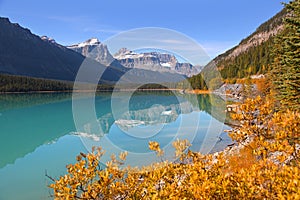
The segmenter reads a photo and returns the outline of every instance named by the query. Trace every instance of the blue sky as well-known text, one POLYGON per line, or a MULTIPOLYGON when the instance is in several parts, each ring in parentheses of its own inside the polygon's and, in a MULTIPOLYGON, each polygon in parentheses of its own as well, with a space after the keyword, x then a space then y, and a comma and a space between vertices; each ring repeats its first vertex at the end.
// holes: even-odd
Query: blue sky
POLYGON ((244 38, 254 31, 260 24, 270 18, 283 8, 280 2, 288 0, 284 0, 192 0, 178 1, 180 0, 150 0, 146 1, 130 0, 123 1, 111 0, 86 0, 88 1, 64 0, 41 1, 35 0, 0 0, 0 15, 4 17, 9 17, 12 22, 17 22, 22 26, 28 28, 34 33, 38 35, 46 35, 53 38, 59 43, 64 45, 68 45, 80 42, 92 37, 96 37, 103 41, 112 36, 120 32, 136 28, 149 27, 160 27, 174 30, 182 33, 192 38, 202 45, 210 57, 214 57, 237 44, 244 38))

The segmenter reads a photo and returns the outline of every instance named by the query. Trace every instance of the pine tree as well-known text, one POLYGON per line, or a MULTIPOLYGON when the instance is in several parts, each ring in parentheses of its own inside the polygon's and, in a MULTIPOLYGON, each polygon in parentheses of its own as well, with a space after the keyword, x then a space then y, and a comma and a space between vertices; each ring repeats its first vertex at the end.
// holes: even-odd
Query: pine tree
POLYGON ((275 42, 273 68, 271 73, 274 85, 274 87, 277 92, 277 97, 281 104, 293 110, 300 110, 300 0, 295 0, 285 5, 285 6, 289 13, 284 21, 285 30, 280 34, 275 42))

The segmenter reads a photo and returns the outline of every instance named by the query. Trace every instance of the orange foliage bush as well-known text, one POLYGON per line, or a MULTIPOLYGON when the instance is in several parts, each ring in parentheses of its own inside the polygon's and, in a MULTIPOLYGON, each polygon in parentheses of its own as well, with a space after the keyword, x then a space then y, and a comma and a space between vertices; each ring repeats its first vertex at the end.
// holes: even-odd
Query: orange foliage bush
MULTIPOLYGON (((189 144, 187 140, 182 141, 178 140, 173 143, 175 150, 175 157, 180 158, 177 163, 165 161, 141 168, 120 167, 126 158, 127 153, 122 153, 118 158, 113 155, 110 162, 106 163, 106 168, 102 169, 99 168, 100 159, 104 152, 99 148, 86 155, 82 153, 77 158, 78 162, 67 166, 68 174, 62 176, 51 185, 55 199, 300 199, 299 146, 300 114, 288 111, 284 113, 276 112, 270 101, 264 101, 259 97, 255 99, 249 99, 242 105, 234 117, 242 122, 240 128, 234 129, 231 133, 232 138, 240 143, 240 150, 235 152, 226 151, 213 155, 203 155, 199 153, 188 151, 189 144), (245 142, 248 137, 249 143, 245 142)), ((149 142, 149 148, 156 152, 158 156, 162 156, 163 152, 157 142, 149 142)))

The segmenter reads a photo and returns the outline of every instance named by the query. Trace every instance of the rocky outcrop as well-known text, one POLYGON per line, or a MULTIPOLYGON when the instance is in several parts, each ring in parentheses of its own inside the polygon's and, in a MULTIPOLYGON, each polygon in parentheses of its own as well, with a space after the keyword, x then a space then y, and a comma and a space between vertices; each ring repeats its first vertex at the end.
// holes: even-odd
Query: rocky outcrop
POLYGON ((195 66, 191 65, 193 64, 187 63, 177 63, 175 67, 175 69, 178 73, 182 74, 186 74, 189 78, 190 77, 197 74, 201 71, 201 67, 195 66))
POLYGON ((245 92, 246 94, 249 89, 248 93, 249 92, 254 95, 258 93, 257 85, 255 84, 248 85, 236 83, 237 84, 224 84, 219 88, 213 91, 213 93, 218 95, 226 101, 232 101, 234 102, 243 100, 245 97, 245 92))
POLYGON ((257 46, 268 40, 271 37, 276 35, 279 31, 283 30, 283 25, 278 25, 280 26, 275 27, 272 30, 255 33, 251 38, 243 43, 242 43, 235 48, 225 59, 230 59, 234 58, 239 55, 245 52, 250 48, 254 46, 257 46))

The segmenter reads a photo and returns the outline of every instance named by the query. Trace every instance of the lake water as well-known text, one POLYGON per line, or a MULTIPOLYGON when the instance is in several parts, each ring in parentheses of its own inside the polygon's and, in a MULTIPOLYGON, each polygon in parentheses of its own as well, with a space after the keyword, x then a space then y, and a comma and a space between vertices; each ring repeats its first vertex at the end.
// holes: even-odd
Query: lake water
POLYGON ((173 155, 172 141, 178 139, 188 139, 192 143, 191 150, 206 153, 217 151, 226 147, 232 140, 222 131, 230 128, 224 124, 225 102, 220 98, 213 95, 192 95, 168 92, 136 92, 132 94, 124 92, 116 93, 98 93, 95 98, 88 94, 75 94, 72 100, 72 94, 59 93, 31 94, 0 94, 0 200, 21 200, 50 199, 51 190, 47 187, 51 182, 45 175, 45 173, 55 178, 66 173, 65 165, 75 162, 76 155, 80 152, 88 152, 92 146, 101 146, 107 151, 103 159, 103 165, 109 158, 111 153, 118 153, 124 151, 130 152, 126 163, 135 166, 139 166, 160 160, 148 148, 148 141, 158 141, 166 153, 164 159, 170 160, 174 159, 173 155))

